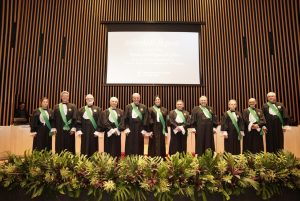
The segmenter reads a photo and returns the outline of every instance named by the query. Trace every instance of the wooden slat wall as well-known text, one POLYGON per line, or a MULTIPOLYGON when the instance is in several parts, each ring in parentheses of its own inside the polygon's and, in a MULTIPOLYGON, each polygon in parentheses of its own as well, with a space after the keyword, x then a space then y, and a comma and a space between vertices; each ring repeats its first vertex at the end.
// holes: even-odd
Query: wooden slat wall
POLYGON ((186 109, 191 110, 198 102, 198 97, 205 94, 209 97, 209 102, 215 109, 219 116, 227 109, 227 100, 234 98, 238 100, 240 110, 246 107, 248 98, 257 97, 260 108, 266 99, 266 92, 271 91, 277 92, 279 101, 283 102, 287 107, 290 115, 299 123, 300 119, 299 97, 300 93, 299 74, 300 59, 299 44, 299 0, 146 0, 21 0, 2 0, 0 26, 1 84, 0 125, 10 125, 16 101, 22 100, 27 103, 27 108, 30 112, 38 106, 39 97, 49 96, 51 106, 59 102, 59 95, 61 90, 69 90, 71 94, 71 101, 81 107, 84 103, 84 96, 88 93, 94 94, 98 105, 103 108, 108 107, 110 95, 119 97, 120 107, 124 108, 130 101, 130 97, 133 92, 141 92, 142 102, 149 106, 153 104, 153 97, 157 94, 161 96, 164 106, 170 109, 174 108, 176 99, 182 98, 186 103, 186 109), (107 40, 105 26, 100 21, 203 21, 207 24, 201 28, 200 61, 204 87, 192 86, 104 86, 106 55, 106 46, 107 40), (17 26, 15 47, 11 48, 12 32, 12 25, 15 21, 17 26), (270 55, 269 40, 269 32, 272 32, 274 41, 274 55, 270 55), (43 44, 42 55, 38 56, 39 38, 43 33, 43 44), (66 57, 62 60, 62 41, 66 36, 66 57), (244 58, 242 37, 246 36, 247 58, 244 58))

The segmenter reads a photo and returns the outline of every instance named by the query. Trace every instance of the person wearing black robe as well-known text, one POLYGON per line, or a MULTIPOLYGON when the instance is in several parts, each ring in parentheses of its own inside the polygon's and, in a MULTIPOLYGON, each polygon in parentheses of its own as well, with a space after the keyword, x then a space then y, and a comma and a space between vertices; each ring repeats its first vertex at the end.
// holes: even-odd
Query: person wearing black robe
POLYGON ((160 97, 156 96, 154 101, 154 105, 148 109, 149 113, 149 119, 148 117, 149 123, 149 130, 154 134, 150 137, 149 142, 149 150, 148 152, 149 156, 158 156, 165 157, 166 155, 165 137, 166 137, 168 131, 167 128, 167 119, 168 111, 165 107, 161 107, 161 101, 160 97))
POLYGON ((221 130, 225 139, 224 140, 224 147, 225 151, 230 153, 236 155, 241 153, 241 147, 240 141, 241 139, 244 135, 244 124, 242 116, 240 112, 236 110, 237 105, 236 100, 230 100, 228 104, 229 108, 229 110, 228 111, 224 113, 221 123, 221 130))
POLYGON ((263 112, 259 109, 256 108, 256 101, 254 98, 250 98, 248 102, 249 106, 248 108, 244 109, 243 114, 243 118, 245 125, 245 135, 243 138, 244 147, 244 151, 249 151, 253 153, 258 153, 264 150, 263 144, 263 140, 264 130, 266 129, 265 125, 266 123, 265 118, 263 112))
POLYGON ((80 135, 81 137, 81 153, 90 157, 91 156, 96 152, 98 152, 98 137, 102 130, 101 125, 101 109, 93 104, 94 104, 94 97, 90 94, 89 93, 86 97, 86 101, 87 105, 83 107, 78 110, 76 129, 77 130, 76 135, 80 135))
POLYGON ((170 155, 174 154, 178 152, 182 153, 186 153, 187 147, 187 129, 189 125, 190 119, 189 112, 185 110, 184 109, 184 102, 181 100, 177 100, 176 105, 176 109, 169 112, 169 125, 171 128, 171 138, 170 142, 169 153, 170 155))
POLYGON ((282 103, 276 101, 276 94, 273 92, 269 92, 267 95, 268 102, 267 103, 263 105, 263 112, 265 116, 266 120, 266 124, 267 130, 266 138, 267 152, 276 152, 284 148, 284 138, 283 133, 289 128, 288 123, 289 125, 289 117, 286 109, 283 105, 282 103))
POLYGON ((136 93, 135 92, 132 96, 132 98, 133 102, 125 107, 124 116, 123 115, 124 120, 123 121, 126 135, 125 150, 125 154, 128 155, 143 155, 144 151, 144 135, 148 135, 147 124, 147 116, 148 111, 146 106, 140 103, 140 94, 136 93))
POLYGON ((121 132, 124 130, 122 122, 123 118, 124 111, 118 108, 117 107, 118 103, 118 99, 115 97, 111 97, 110 102, 110 108, 106 109, 102 114, 102 119, 105 132, 104 141, 104 151, 114 157, 120 157, 121 155, 121 132))
POLYGON ((52 110, 48 108, 49 103, 48 98, 44 97, 41 101, 41 107, 40 107, 33 112, 33 115, 32 120, 30 123, 31 131, 30 129, 31 134, 34 138, 33 139, 33 148, 31 149, 35 150, 40 151, 45 149, 46 150, 50 151, 52 147, 52 139, 51 126, 52 110))
POLYGON ((54 107, 53 113, 52 130, 52 131, 56 133, 55 144, 55 149, 56 153, 60 153, 64 150, 66 150, 74 154, 75 152, 75 137, 76 127, 77 113, 77 109, 75 105, 71 103, 69 103, 69 92, 65 91, 64 90, 61 94, 61 98, 62 102, 54 107))
POLYGON ((207 106, 207 97, 202 95, 199 99, 200 106, 198 106, 194 107, 191 113, 191 125, 192 130, 195 134, 195 148, 196 154, 201 155, 205 152, 206 149, 210 149, 213 151, 215 150, 214 141, 214 135, 216 132, 216 128, 218 124, 217 122, 217 118, 214 112, 213 111, 212 107, 207 106))

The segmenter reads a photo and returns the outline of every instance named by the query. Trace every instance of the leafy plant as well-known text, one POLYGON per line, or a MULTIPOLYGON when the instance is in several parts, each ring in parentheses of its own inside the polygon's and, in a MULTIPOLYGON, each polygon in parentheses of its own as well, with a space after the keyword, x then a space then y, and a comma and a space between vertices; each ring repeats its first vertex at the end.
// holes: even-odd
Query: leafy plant
POLYGON ((190 154, 177 154, 165 159, 158 157, 128 156, 119 160, 105 153, 95 153, 90 159, 83 155, 74 155, 65 151, 59 154, 53 154, 47 151, 41 151, 25 152, 24 157, 10 155, 6 161, 0 163, 0 185, 8 190, 22 188, 33 198, 43 195, 52 195, 61 194, 77 198, 83 193, 87 193, 93 199, 101 200, 104 193, 108 194, 113 200, 120 201, 133 200, 144 201, 150 193, 159 201, 172 201, 175 197, 182 196, 194 200, 201 198, 205 201, 207 193, 219 193, 228 201, 232 195, 239 195, 249 189, 255 190, 257 195, 265 199, 281 193, 285 189, 300 189, 300 163, 292 153, 282 151, 277 153, 261 153, 257 154, 247 153, 243 155, 233 155, 228 153, 220 154, 207 150, 202 156, 194 157, 190 154))

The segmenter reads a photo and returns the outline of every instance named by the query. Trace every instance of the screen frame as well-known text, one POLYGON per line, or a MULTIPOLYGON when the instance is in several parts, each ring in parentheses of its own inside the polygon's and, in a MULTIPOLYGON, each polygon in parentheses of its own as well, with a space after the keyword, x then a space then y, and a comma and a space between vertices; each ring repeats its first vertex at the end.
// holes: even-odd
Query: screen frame
POLYGON ((203 82, 203 78, 201 72, 201 56, 200 58, 201 53, 200 48, 201 28, 206 22, 179 22, 181 21, 176 22, 164 21, 165 22, 157 21, 101 21, 101 24, 104 24, 105 26, 106 47, 105 58, 104 81, 103 85, 106 86, 199 86, 203 87, 204 86, 203 82), (134 31, 138 32, 145 31, 168 32, 198 32, 199 62, 199 78, 200 84, 174 84, 166 83, 167 84, 158 83, 107 83, 108 61, 108 32, 122 32, 122 31, 126 32, 130 31, 134 32, 134 31))

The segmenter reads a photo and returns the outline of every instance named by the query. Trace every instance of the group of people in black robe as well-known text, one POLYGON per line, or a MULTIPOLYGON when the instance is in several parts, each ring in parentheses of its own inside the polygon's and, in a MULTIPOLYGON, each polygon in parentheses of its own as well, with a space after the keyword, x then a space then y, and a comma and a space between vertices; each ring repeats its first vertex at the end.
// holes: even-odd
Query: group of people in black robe
MULTIPOLYGON (((55 106, 53 111, 48 107, 49 103, 47 98, 42 98, 40 107, 34 111, 31 123, 31 133, 34 137, 33 144, 33 149, 38 150, 46 149, 51 150, 51 145, 52 135, 56 135, 55 140, 55 151, 59 153, 65 149, 75 154, 75 136, 81 136, 81 153, 90 156, 98 151, 98 137, 104 138, 104 151, 114 156, 135 155, 144 155, 144 137, 149 138, 148 156, 166 156, 167 151, 166 146, 168 128, 170 128, 170 137, 169 154, 174 154, 178 152, 186 152, 187 148, 188 127, 191 133, 195 134, 195 154, 200 155, 204 153, 206 149, 210 149, 215 150, 214 137, 218 124, 217 117, 212 107, 208 106, 208 102, 207 97, 203 96, 199 97, 199 106, 195 106, 190 114, 184 108, 184 102, 181 100, 177 100, 175 109, 169 112, 167 109, 161 106, 161 100, 159 96, 155 97, 153 106, 149 108, 140 103, 140 94, 136 93, 132 94, 132 102, 126 106, 124 111, 118 108, 118 100, 115 96, 110 98, 110 107, 103 111, 98 107, 94 105, 94 98, 90 93, 86 97, 86 105, 77 110, 76 106, 69 102, 69 92, 63 91, 61 94, 61 103, 55 106), (121 133, 126 133, 125 149, 125 153, 121 152, 121 133)), ((225 112, 221 120, 221 131, 224 138, 224 143, 225 151, 234 154, 241 154, 241 139, 243 139, 243 151, 250 151, 254 153, 260 152, 264 150, 263 143, 263 135, 266 135, 267 152, 275 152, 283 148, 283 134, 287 127, 289 119, 285 107, 280 103, 276 101, 276 94, 272 92, 267 94, 268 103, 264 104, 262 110, 256 109, 256 100, 253 98, 249 99, 249 107, 245 109, 242 113, 236 110, 238 103, 234 100, 230 100, 228 104, 229 110, 225 112)))

